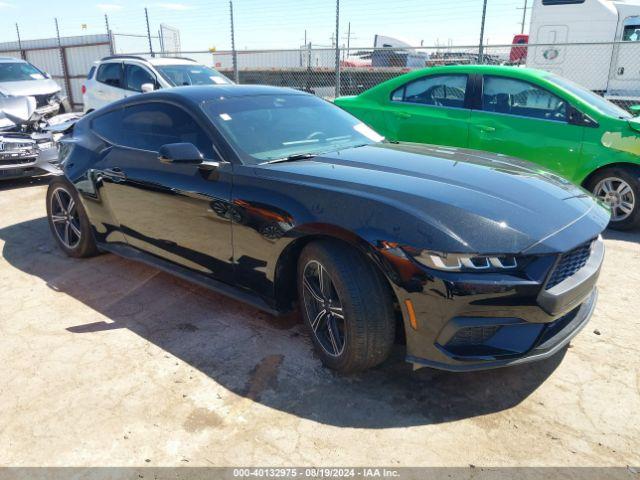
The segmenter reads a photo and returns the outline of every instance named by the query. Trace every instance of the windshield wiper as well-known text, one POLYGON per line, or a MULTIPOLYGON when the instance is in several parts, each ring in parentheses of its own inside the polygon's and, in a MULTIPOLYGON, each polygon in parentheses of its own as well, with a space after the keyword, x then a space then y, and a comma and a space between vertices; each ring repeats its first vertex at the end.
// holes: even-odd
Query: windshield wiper
POLYGON ((317 154, 309 153, 302 153, 298 154, 295 154, 282 158, 275 159, 260 163, 261 165, 265 164, 269 164, 286 162, 290 162, 299 160, 303 160, 313 158, 317 156, 317 154))

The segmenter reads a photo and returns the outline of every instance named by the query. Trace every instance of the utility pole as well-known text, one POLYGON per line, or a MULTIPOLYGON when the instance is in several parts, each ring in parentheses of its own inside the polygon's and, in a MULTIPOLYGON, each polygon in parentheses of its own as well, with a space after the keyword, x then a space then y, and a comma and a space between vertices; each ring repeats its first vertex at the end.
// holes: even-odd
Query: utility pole
POLYGON ((106 32, 108 36, 109 40, 109 46, 110 54, 113 55, 114 53, 114 47, 113 40, 109 24, 108 16, 105 12, 104 19, 105 17, 105 22, 106 32))
POLYGON ((145 16, 147 32, 148 42, 149 46, 149 50, 151 57, 155 57, 155 54, 153 50, 152 41, 149 23, 148 10, 146 6, 145 8, 145 16))
POLYGON ((56 16, 55 20, 55 24, 57 41, 59 52, 62 73, 65 85, 66 93, 69 98, 72 108, 74 103, 71 88, 67 65, 66 54, 61 42, 58 20, 56 16))
POLYGON ((484 0, 483 5, 483 10, 481 24, 480 38, 479 47, 479 55, 478 60, 480 64, 484 64, 484 34, 486 17, 487 1, 489 0, 484 0))
POLYGON ((164 36, 162 24, 161 24, 159 29, 158 32, 158 39, 159 39, 161 55, 165 56, 164 36))
POLYGON ((340 58, 339 35, 339 29, 340 7, 340 0, 336 0, 336 18, 335 41, 335 66, 336 70, 335 75, 335 84, 336 82, 335 90, 335 94, 336 98, 340 96, 340 58))
POLYGON ((350 46, 351 28, 351 25, 349 21, 348 23, 348 27, 347 38, 346 56, 348 57, 349 56, 350 46))
POLYGON ((24 60, 25 58, 25 56, 22 48, 20 32, 18 23, 16 22, 15 24, 17 37, 18 45, 20 53, 21 58, 24 60))
POLYGON ((235 83, 239 83, 239 75, 237 59, 237 54, 235 46, 235 36, 234 21, 233 8, 233 4, 232 0, 229 0, 230 13, 231 35, 232 59, 233 63, 234 79, 235 83))
POLYGON ((523 16, 522 20, 521 29, 521 34, 523 34, 525 29, 526 16, 527 10, 527 6, 528 0, 524 0, 523 16))

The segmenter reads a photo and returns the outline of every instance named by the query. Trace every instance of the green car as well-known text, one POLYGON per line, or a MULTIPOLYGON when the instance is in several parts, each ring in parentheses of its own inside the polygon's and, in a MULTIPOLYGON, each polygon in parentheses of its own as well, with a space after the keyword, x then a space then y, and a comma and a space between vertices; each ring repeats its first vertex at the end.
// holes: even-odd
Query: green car
POLYGON ((514 67, 477 65, 437 67, 419 70, 391 79, 357 96, 337 98, 334 102, 392 141, 416 142, 459 147, 495 152, 528 160, 554 171, 588 190, 611 207, 611 228, 629 229, 640 225, 640 120, 607 100, 562 77, 542 71, 514 67))

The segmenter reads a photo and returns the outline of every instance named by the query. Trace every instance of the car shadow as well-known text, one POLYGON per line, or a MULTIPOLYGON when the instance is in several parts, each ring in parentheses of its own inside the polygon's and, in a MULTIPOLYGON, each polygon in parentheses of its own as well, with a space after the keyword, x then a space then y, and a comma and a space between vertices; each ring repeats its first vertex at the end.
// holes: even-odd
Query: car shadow
POLYGON ((625 231, 621 231, 617 230, 608 229, 603 232, 603 238, 611 240, 640 243, 640 229, 637 229, 625 231))
POLYGON ((52 240, 45 217, 0 229, 0 237, 4 242, 2 256, 14 268, 44 280, 50 288, 67 295, 91 308, 98 314, 95 322, 80 323, 67 330, 79 336, 89 336, 94 332, 126 328, 197 369, 236 394, 290 414, 331 425, 364 428, 389 428, 447 422, 490 414, 514 407, 536 390, 553 372, 562 360, 566 349, 548 360, 532 364, 482 372, 454 374, 425 368, 414 372, 403 359, 403 347, 397 345, 390 359, 381 366, 360 374, 348 376, 337 374, 323 367, 313 352, 311 344, 297 315, 276 318, 245 305, 147 266, 107 254, 90 259, 79 260, 65 257, 52 240))
POLYGON ((2 180, 0 176, 0 191, 8 190, 12 190, 36 186, 43 185, 47 185, 53 177, 49 175, 43 175, 39 176, 31 177, 26 177, 14 179, 2 180))

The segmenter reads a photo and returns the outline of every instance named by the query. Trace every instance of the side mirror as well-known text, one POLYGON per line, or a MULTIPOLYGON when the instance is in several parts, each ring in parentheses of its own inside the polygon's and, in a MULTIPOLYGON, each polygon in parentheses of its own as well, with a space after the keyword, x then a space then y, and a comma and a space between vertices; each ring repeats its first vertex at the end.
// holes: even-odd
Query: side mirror
POLYGON ((629 107, 629 109, 633 114, 637 116, 640 115, 640 105, 633 105, 629 107))
POLYGON ((204 157, 203 155, 196 146, 190 143, 173 143, 161 146, 158 157, 161 162, 167 164, 192 164, 197 165, 203 163, 204 157))
POLYGON ((145 83, 141 85, 141 92, 143 93, 147 93, 151 92, 155 90, 155 85, 152 83, 145 83))

